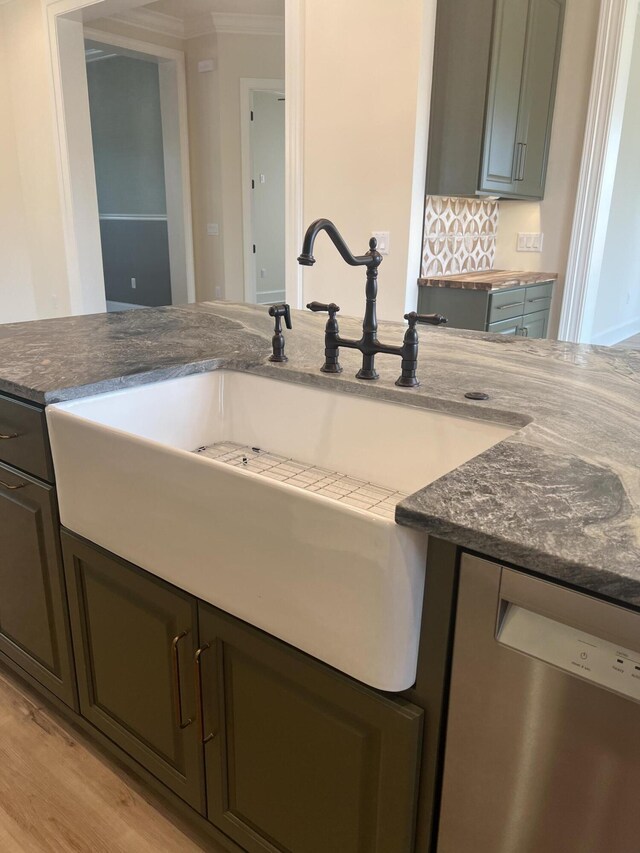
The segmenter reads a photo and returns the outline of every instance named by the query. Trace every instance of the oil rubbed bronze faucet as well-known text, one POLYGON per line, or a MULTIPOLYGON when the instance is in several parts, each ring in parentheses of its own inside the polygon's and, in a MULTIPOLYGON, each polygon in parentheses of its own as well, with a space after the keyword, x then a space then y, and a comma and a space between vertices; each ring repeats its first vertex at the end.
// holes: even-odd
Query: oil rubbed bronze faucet
POLYGON ((326 311, 329 315, 325 330, 325 361, 320 370, 326 373, 340 373, 342 369, 339 362, 339 346, 361 350, 362 356, 362 366, 355 377, 361 379, 374 380, 379 377, 374 363, 377 352, 401 356, 401 374, 395 384, 404 387, 415 387, 420 384, 416 376, 418 348, 418 337, 416 326, 418 322, 440 325, 448 321, 440 314, 419 315, 415 311, 405 315, 408 325, 402 346, 382 344, 377 337, 377 325, 376 305, 378 268, 384 257, 377 251, 377 242, 375 238, 369 239, 369 252, 360 256, 354 256, 335 226, 330 220, 322 218, 312 222, 305 234, 302 251, 297 261, 302 265, 311 266, 316 262, 312 252, 315 240, 320 231, 325 231, 346 263, 352 266, 366 266, 366 304, 362 327, 362 337, 358 340, 340 338, 336 315, 340 309, 335 303, 326 304, 317 302, 308 303, 307 308, 315 312, 326 311))

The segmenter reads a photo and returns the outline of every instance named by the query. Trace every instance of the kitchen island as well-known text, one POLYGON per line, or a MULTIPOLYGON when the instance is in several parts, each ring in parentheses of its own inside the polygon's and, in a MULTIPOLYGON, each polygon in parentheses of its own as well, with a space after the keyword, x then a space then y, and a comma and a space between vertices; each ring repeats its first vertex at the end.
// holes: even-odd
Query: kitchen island
MULTIPOLYGON (((419 526, 427 532, 627 604, 640 606, 640 351, 522 339, 457 330, 420 327, 419 389, 396 389, 397 358, 381 356, 378 361, 379 382, 357 382, 358 354, 342 350, 343 374, 329 377, 321 373, 324 320, 306 312, 294 312, 294 329, 286 335, 288 363, 269 364, 272 322, 264 309, 227 303, 203 303, 191 306, 153 309, 0 326, 0 391, 42 405, 223 367, 313 384, 516 426, 515 435, 405 501, 397 509, 397 523, 419 526), (488 401, 472 402, 463 397, 468 390, 488 393, 488 401)), ((404 325, 383 322, 380 339, 401 342, 404 325)), ((346 335, 358 336, 360 321, 343 318, 340 323, 346 335)))
MULTIPOLYGON (((640 353, 426 327, 420 329, 419 389, 397 389, 398 359, 378 357, 379 382, 356 381, 358 354, 342 351, 343 374, 334 377, 319 373, 323 347, 323 319, 303 312, 293 312, 293 330, 286 333, 287 364, 269 363, 272 323, 265 310, 245 305, 207 303, 196 305, 0 326, 0 392, 36 413, 49 404, 224 368, 512 427, 513 434, 436 481, 403 499, 396 509, 396 522, 429 534, 430 541, 416 685, 400 694, 399 701, 412 703, 401 712, 406 721, 418 719, 420 708, 425 711, 430 739, 423 739, 416 850, 426 850, 439 765, 437 743, 442 728, 456 589, 456 573, 461 549, 472 551, 523 571, 635 609, 640 606, 640 429, 637 416, 640 402, 640 353), (489 398, 472 402, 464 394, 481 391, 489 398)), ((66 582, 73 599, 82 603, 82 562, 91 563, 87 544, 64 544, 76 571, 66 582)), ((378 825, 369 849, 390 851, 412 849, 410 840, 389 847, 394 827, 378 825)), ((382 340, 398 344, 404 331, 401 324, 383 323, 379 332, 382 340)), ((359 321, 343 318, 340 327, 347 336, 358 336, 359 321)), ((74 644, 77 667, 82 618, 74 619, 74 644)), ((180 796, 198 809, 198 795, 180 788, 180 796)), ((251 845, 241 837, 241 849, 268 850, 269 846, 251 845)), ((52 487, 47 485, 51 516, 56 517, 52 487)), ((48 483, 54 482, 45 465, 43 474, 31 471, 48 483)), ((194 750, 192 758, 197 776, 200 759, 194 750)), ((133 756, 144 765, 143 747, 133 756)), ((26 467, 3 455, 20 472, 26 467)), ((390 431, 389 442, 403 441, 390 431)), ((378 723, 391 738, 391 727, 378 723)))

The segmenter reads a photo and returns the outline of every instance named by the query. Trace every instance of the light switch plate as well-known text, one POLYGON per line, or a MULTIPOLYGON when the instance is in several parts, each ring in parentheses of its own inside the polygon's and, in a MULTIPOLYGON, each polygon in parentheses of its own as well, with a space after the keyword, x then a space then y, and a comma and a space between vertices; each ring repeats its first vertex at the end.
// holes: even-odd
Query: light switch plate
POLYGON ((197 65, 198 71, 201 73, 212 72, 215 68, 215 64, 213 59, 205 59, 199 61, 197 65))
POLYGON ((375 231, 370 235, 377 240, 377 250, 383 255, 388 255, 390 251, 390 232, 384 231, 375 231))
POLYGON ((517 252, 541 252, 543 244, 543 233, 535 232, 519 232, 517 235, 517 252))
POLYGON ((207 234, 210 236, 219 236, 219 225, 216 223, 207 223, 207 234))

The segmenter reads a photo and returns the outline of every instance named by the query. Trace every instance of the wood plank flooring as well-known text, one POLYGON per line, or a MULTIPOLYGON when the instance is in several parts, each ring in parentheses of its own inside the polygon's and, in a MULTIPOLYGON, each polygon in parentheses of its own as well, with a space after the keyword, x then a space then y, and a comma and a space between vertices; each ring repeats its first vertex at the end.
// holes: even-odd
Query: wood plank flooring
POLYGON ((224 853, 215 843, 200 839, 176 818, 169 819, 161 801, 148 792, 128 773, 106 758, 80 734, 40 702, 35 694, 4 671, 0 669, 0 853, 196 853, 200 851, 224 853))

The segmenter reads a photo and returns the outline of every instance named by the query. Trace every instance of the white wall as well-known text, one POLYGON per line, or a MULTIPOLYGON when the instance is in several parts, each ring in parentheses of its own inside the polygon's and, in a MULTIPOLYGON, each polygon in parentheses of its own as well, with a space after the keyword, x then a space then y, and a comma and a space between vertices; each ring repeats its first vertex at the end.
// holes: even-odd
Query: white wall
MULTIPOLYGON (((355 254, 365 253, 372 230, 385 230, 391 233, 391 250, 379 269, 379 317, 400 320, 405 310, 408 268, 411 263, 418 277, 420 245, 409 246, 410 227, 416 216, 414 189, 424 187, 424 167, 416 180, 413 164, 417 145, 425 145, 426 130, 421 141, 416 139, 419 105, 423 110, 429 99, 428 91, 419 91, 431 78, 423 71, 432 66, 432 22, 435 0, 349 0, 307 0, 305 32, 304 225, 321 216, 332 219, 355 254), (427 15, 431 28, 423 26, 427 15)), ((316 242, 317 265, 304 271, 304 300, 337 301, 344 314, 362 315, 364 308, 364 274, 361 268, 348 268, 324 234, 316 242)), ((421 226, 421 205, 417 208, 417 222, 421 226)))
POLYGON ((591 340, 597 344, 614 344, 640 331, 640 23, 636 28, 629 82, 625 106, 619 152, 612 198, 591 340))
POLYGON ((26 237, 26 226, 19 172, 19 162, 12 111, 3 14, 4 8, 0 7, 0 243, 0 323, 32 319, 36 314, 36 309, 28 245, 26 237))
POLYGON ((220 100, 216 34, 209 34, 189 39, 185 42, 187 83, 194 253, 197 300, 208 300, 216 298, 216 288, 220 288, 219 295, 224 297, 224 250, 222 233, 218 236, 208 236, 206 223, 215 223, 222 227, 223 215, 219 120, 220 100), (197 67, 198 61, 208 59, 214 59, 214 70, 210 72, 199 72, 197 67))
POLYGON ((56 156, 56 141, 46 33, 40 0, 14 0, 0 7, 0 27, 3 43, 0 54, 1 97, 3 105, 0 127, 0 145, 7 158, 1 157, 2 191, 0 195, 0 212, 9 220, 0 232, 2 263, 0 278, 3 282, 0 322, 27 316, 40 318, 69 314, 70 299, 62 222, 62 202, 56 156), (8 282, 12 294, 7 293, 6 277, 15 275, 14 283, 8 282))
POLYGON ((567 0, 545 195, 543 202, 501 201, 497 237, 495 268, 555 272, 560 275, 555 291, 550 322, 550 337, 555 337, 557 333, 575 204, 591 81, 600 6, 600 0, 567 0), (543 252, 539 253, 516 253, 517 232, 544 232, 543 252))

